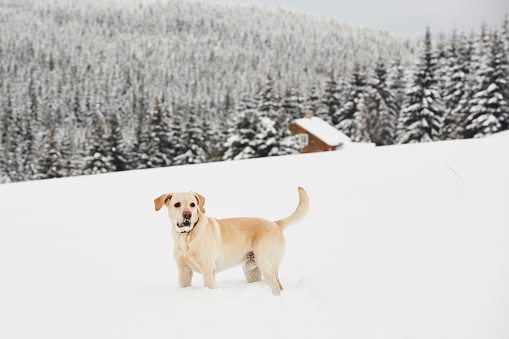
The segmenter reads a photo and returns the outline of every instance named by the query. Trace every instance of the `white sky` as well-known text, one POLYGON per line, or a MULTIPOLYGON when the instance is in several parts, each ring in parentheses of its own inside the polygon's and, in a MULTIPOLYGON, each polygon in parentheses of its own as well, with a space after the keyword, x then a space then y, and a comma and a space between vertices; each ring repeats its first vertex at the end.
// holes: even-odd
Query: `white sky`
POLYGON ((509 0, 429 0, 425 1, 399 0, 284 0, 204 0, 208 2, 246 3, 259 4, 274 7, 284 7, 303 12, 311 13, 323 17, 334 18, 344 22, 349 22, 357 26, 382 28, 392 33, 408 35, 418 35, 423 34, 428 24, 433 33, 441 32, 448 33, 454 28, 468 31, 472 29, 477 30, 484 20, 490 27, 501 26, 505 13, 509 13, 509 0))

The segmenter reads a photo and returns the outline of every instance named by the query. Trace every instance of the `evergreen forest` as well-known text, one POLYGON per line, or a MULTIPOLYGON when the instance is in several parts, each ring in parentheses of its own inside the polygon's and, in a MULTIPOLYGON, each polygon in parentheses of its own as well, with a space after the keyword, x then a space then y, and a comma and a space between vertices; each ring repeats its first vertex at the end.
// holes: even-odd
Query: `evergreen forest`
POLYGON ((454 30, 435 37, 424 26, 422 37, 402 37, 380 30, 354 27, 348 24, 280 9, 276 10, 247 5, 208 4, 198 1, 172 0, 132 1, 0 0, 0 183, 210 162, 292 154, 299 153, 298 143, 288 130, 290 122, 310 111, 346 134, 355 142, 372 142, 378 146, 454 139, 477 138, 509 129, 509 23, 507 18, 497 27, 489 27, 480 21, 478 29, 468 32, 454 30))

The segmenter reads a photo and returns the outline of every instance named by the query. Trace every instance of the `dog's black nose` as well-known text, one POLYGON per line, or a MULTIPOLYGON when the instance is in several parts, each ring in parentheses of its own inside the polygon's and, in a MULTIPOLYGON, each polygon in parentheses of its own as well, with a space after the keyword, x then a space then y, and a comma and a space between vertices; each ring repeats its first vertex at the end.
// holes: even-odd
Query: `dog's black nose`
POLYGON ((192 215, 190 211, 184 211, 182 214, 183 218, 186 219, 191 219, 192 215))

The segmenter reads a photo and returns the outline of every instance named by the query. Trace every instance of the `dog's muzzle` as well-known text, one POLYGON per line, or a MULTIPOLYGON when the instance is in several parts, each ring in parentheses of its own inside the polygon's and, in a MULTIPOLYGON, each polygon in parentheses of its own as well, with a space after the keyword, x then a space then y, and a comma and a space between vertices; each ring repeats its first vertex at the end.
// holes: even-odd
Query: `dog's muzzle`
POLYGON ((176 225, 179 230, 178 232, 181 233, 187 233, 191 232, 198 223, 199 222, 199 218, 192 226, 191 219, 183 219, 182 223, 176 223, 176 225))
POLYGON ((181 228, 183 227, 187 227, 191 226, 191 219, 184 218, 186 219, 183 219, 182 223, 177 223, 177 227, 181 228))

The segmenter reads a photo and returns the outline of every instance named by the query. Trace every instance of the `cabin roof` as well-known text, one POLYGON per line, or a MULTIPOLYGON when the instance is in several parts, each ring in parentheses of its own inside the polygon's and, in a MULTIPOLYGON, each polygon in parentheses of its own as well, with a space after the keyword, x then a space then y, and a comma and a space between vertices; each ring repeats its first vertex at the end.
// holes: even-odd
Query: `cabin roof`
POLYGON ((330 146, 340 146, 351 141, 349 137, 329 124, 323 120, 317 117, 305 117, 298 119, 294 120, 293 124, 294 123, 321 140, 325 143, 330 146))

